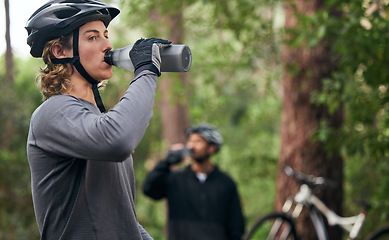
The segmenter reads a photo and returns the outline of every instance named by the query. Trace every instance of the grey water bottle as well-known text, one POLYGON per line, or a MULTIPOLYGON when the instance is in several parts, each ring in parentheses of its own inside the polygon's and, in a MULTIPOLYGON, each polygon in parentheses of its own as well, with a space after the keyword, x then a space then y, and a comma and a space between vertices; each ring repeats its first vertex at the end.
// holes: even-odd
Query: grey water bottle
MULTIPOLYGON (((190 69, 192 61, 192 56, 190 48, 186 45, 172 45, 161 49, 161 72, 186 72, 190 69)), ((111 65, 118 67, 123 68, 129 71, 134 71, 134 67, 130 58, 129 53, 133 46, 134 45, 130 45, 123 48, 110 51, 108 51, 105 55, 104 61, 111 65)))

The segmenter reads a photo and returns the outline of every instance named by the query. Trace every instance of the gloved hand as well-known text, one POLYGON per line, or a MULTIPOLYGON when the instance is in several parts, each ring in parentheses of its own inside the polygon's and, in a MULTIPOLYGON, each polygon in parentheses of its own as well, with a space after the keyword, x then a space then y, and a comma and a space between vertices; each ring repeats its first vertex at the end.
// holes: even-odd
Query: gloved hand
POLYGON ((130 52, 130 57, 135 69, 134 73, 136 75, 140 72, 144 70, 149 70, 155 73, 159 76, 161 75, 160 70, 161 62, 160 49, 171 45, 170 41, 162 39, 154 38, 145 39, 141 38, 142 39, 137 40, 133 46, 130 52))
POLYGON ((169 164, 176 164, 181 162, 185 157, 190 155, 191 154, 193 150, 185 147, 185 148, 178 150, 169 150, 168 153, 166 160, 169 164))
POLYGON ((183 149, 179 150, 169 150, 166 158, 166 162, 167 162, 172 165, 172 164, 176 164, 181 162, 182 161, 184 156, 183 155, 183 149))

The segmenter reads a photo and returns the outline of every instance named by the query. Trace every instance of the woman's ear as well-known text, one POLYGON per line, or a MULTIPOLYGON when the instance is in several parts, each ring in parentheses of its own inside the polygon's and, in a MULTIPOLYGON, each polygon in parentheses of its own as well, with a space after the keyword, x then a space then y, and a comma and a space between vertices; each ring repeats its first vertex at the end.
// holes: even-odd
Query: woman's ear
POLYGON ((51 51, 54 57, 58 59, 63 58, 68 58, 73 56, 70 53, 71 51, 64 48, 61 44, 57 43, 56 43, 52 46, 51 51))

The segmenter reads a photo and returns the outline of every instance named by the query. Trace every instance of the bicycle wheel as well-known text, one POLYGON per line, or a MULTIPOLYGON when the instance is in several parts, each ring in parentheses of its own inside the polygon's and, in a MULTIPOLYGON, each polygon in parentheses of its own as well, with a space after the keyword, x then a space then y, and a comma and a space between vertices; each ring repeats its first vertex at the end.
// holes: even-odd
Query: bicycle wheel
POLYGON ((379 230, 372 235, 373 236, 368 239, 370 240, 389 240, 389 228, 386 228, 379 230))
POLYGON ((252 227, 247 233, 244 239, 247 240, 297 240, 297 238, 294 224, 291 218, 286 215, 282 213, 271 213, 256 221, 252 227))

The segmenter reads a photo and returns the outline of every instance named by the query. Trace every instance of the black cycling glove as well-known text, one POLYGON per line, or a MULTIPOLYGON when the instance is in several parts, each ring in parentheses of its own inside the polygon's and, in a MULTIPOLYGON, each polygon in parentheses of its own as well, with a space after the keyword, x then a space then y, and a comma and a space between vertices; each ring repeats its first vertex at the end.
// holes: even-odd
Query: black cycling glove
POLYGON ((161 75, 160 71, 161 61, 160 53, 160 49, 171 45, 171 42, 167 40, 155 38, 143 39, 143 38, 136 41, 132 48, 130 52, 130 57, 132 62, 134 66, 135 72, 134 70, 135 75, 144 70, 148 70, 154 72, 159 76, 161 75))
POLYGON ((168 154, 165 160, 167 162, 170 164, 176 164, 181 162, 185 157, 190 155, 193 151, 192 149, 189 149, 185 147, 186 148, 184 148, 180 150, 170 150, 169 149, 168 154))
POLYGON ((172 151, 174 150, 170 150, 169 149, 168 154, 166 158, 166 162, 168 162, 170 164, 175 164, 180 163, 183 159, 184 155, 183 157, 183 150, 178 150, 172 151))

